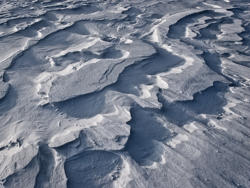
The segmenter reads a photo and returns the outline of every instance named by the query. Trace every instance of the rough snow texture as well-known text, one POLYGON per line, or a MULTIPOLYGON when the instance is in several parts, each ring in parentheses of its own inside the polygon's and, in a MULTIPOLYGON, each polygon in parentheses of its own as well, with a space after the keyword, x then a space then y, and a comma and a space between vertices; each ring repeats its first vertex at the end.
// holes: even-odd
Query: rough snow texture
POLYGON ((245 188, 250 187, 250 65, 249 61, 250 55, 250 3, 246 0, 191 0, 138 0, 132 1, 124 0, 60 0, 1 0, 0 5, 0 187, 22 188, 26 187, 45 188, 70 188, 129 187, 133 188, 174 187, 183 188, 196 187, 238 187, 245 188))

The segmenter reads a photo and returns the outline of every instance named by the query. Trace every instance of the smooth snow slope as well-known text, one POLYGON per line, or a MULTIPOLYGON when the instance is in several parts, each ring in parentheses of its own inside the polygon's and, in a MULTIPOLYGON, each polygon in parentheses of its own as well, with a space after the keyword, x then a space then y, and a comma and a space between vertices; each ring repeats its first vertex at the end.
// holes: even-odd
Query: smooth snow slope
POLYGON ((246 188, 250 187, 250 45, 250 2, 246 0, 191 0, 84 0, 1 0, 0 5, 0 187, 21 188, 112 188, 126 187, 135 188, 168 188, 211 187, 226 188, 235 187, 246 188))

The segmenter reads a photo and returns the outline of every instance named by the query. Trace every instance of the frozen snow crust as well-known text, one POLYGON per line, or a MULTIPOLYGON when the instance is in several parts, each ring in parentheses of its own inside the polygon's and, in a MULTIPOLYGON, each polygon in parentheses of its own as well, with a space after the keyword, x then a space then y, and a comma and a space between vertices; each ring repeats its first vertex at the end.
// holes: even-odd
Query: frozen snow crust
POLYGON ((250 3, 245 0, 226 0, 222 1, 208 0, 196 0, 190 1, 178 0, 90 0, 86 1, 80 0, 1 0, 0 5, 0 187, 21 188, 93 188, 112 187, 151 188, 228 187, 250 188, 250 62, 250 3))

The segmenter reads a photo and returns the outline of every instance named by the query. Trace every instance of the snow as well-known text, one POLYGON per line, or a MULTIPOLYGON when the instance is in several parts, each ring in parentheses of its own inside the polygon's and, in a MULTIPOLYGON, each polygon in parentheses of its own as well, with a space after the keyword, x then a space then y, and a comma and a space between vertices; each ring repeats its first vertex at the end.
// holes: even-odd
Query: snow
POLYGON ((129 1, 109 0, 88 1, 76 0, 57 1, 53 0, 34 0, 30 1, 2 0, 0 5, 0 187, 53 187, 57 188, 100 187, 113 188, 142 187, 250 187, 250 142, 249 138, 250 86, 249 44, 250 20, 249 3, 245 0, 202 1, 142 0, 129 1))

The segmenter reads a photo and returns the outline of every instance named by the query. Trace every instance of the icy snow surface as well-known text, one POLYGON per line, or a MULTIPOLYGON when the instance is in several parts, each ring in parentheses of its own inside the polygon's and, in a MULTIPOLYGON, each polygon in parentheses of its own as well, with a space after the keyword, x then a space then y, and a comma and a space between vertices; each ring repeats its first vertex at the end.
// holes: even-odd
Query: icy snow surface
POLYGON ((250 182, 250 40, 250 1, 244 0, 85 0, 0 0, 0 187, 21 188, 126 188, 185 188, 194 187, 229 188, 233 187, 250 188, 250 182))

